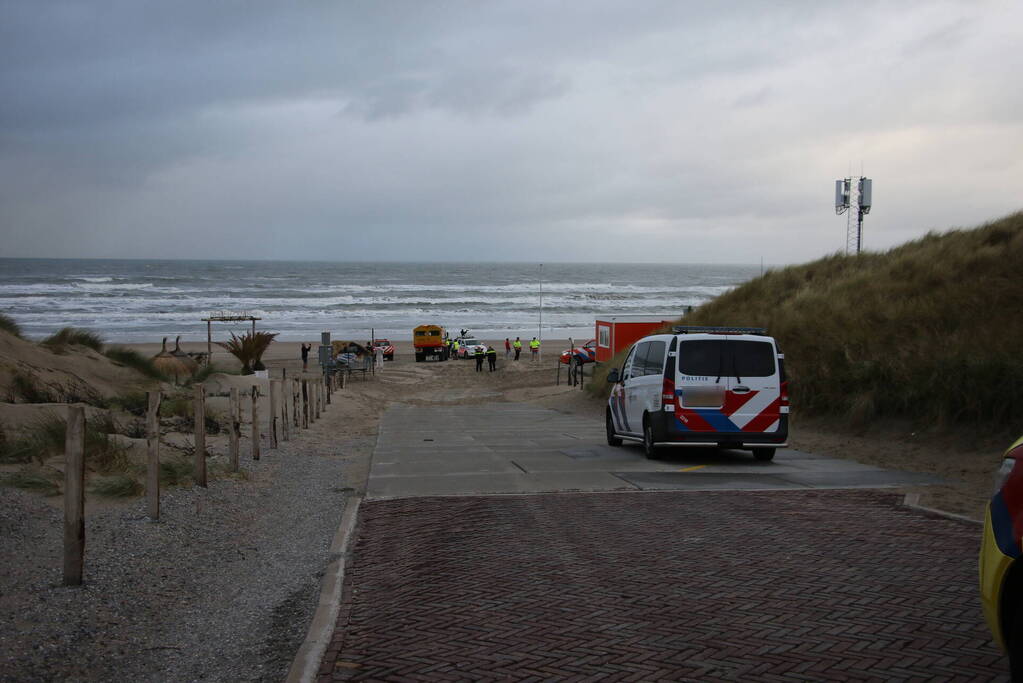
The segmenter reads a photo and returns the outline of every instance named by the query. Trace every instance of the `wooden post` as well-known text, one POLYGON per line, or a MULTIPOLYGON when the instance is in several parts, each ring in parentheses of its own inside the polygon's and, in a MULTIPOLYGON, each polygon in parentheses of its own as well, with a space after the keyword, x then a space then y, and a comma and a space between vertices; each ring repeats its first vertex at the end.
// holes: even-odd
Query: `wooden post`
POLYGON ((302 415, 302 428, 308 428, 310 420, 309 399, 308 381, 304 377, 301 381, 302 415))
POLYGON ((205 438, 205 387, 200 384, 194 387, 194 414, 195 456, 193 476, 197 485, 207 487, 206 455, 205 438))
POLYGON ((330 374, 324 376, 323 383, 325 388, 326 402, 327 406, 331 404, 331 383, 330 374))
POLYGON ((212 365, 212 342, 211 321, 207 319, 208 335, 208 340, 207 365, 212 365))
POLYGON ((153 392, 147 392, 148 403, 147 422, 147 465, 146 492, 148 515, 151 520, 155 521, 159 519, 160 502, 159 479, 159 453, 160 431, 159 409, 161 401, 161 394, 158 390, 153 392))
POLYGON ((280 381, 272 379, 269 382, 269 403, 270 417, 268 426, 270 447, 272 449, 278 448, 278 421, 277 398, 280 381))
POLYGON ((320 383, 314 380, 312 383, 313 393, 313 403, 316 421, 320 419, 320 414, 322 406, 321 387, 320 383))
POLYGON ((260 458, 260 436, 258 412, 259 389, 257 385, 253 385, 251 389, 251 398, 252 406, 251 410, 252 422, 251 430, 252 450, 252 459, 257 462, 260 458))
POLYGON ((287 403, 292 392, 291 388, 292 384, 287 381, 287 370, 284 370, 284 378, 280 380, 280 436, 285 441, 290 441, 292 437, 292 421, 287 418, 287 403))
POLYGON ((84 513, 84 455, 85 411, 84 406, 68 406, 65 448, 65 485, 64 490, 65 502, 64 537, 64 585, 74 586, 81 585, 83 572, 85 536, 84 513))
POLYGON ((230 391, 230 411, 229 444, 230 470, 236 473, 239 469, 239 441, 241 433, 241 411, 239 391, 237 387, 232 387, 230 391))
POLYGON ((293 424, 296 429, 301 428, 300 410, 301 406, 300 383, 298 379, 292 379, 292 385, 293 401, 292 405, 293 415, 293 424))
POLYGON ((291 386, 287 379, 286 370, 284 368, 280 387, 281 393, 281 413, 282 435, 285 441, 290 440, 290 418, 288 406, 292 397, 291 386))

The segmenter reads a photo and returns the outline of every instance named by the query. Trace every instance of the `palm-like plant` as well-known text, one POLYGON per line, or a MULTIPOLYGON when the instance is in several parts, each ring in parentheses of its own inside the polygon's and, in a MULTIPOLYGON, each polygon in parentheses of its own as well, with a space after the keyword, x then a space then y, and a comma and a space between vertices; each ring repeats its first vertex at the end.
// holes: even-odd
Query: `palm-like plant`
POLYGON ((230 341, 217 343, 242 362, 242 375, 253 374, 254 370, 265 369, 261 361, 261 357, 277 335, 277 333, 261 332, 252 332, 237 336, 232 332, 230 341))

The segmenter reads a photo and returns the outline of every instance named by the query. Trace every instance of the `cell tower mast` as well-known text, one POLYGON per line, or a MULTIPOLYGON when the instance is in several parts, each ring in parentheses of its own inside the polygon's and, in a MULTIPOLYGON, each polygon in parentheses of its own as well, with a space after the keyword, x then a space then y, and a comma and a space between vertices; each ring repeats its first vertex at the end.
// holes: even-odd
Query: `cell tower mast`
POLYGON ((870 212, 872 200, 872 180, 861 176, 856 178, 849 177, 835 181, 835 212, 839 215, 845 213, 850 209, 853 180, 856 180, 856 195, 857 217, 855 230, 852 223, 852 212, 847 215, 846 253, 860 253, 862 246, 862 235, 863 217, 870 212))

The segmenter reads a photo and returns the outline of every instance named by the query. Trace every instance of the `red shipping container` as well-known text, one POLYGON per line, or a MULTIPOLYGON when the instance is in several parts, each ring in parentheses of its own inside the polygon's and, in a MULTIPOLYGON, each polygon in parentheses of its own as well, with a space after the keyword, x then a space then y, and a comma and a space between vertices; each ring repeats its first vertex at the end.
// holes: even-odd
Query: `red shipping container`
POLYGON ((596 359, 598 363, 608 362, 619 352, 626 349, 639 339, 667 325, 676 324, 681 317, 680 315, 664 314, 660 315, 608 315, 597 318, 595 324, 595 336, 597 340, 596 359))

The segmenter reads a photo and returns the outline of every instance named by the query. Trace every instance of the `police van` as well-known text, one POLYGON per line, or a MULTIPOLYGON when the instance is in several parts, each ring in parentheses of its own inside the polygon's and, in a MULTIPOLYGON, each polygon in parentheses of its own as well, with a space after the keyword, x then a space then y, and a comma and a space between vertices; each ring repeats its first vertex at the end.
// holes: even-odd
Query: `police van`
POLYGON ((708 327, 674 327, 673 333, 646 336, 634 344, 621 368, 611 369, 607 380, 613 384, 606 411, 607 443, 613 446, 620 446, 623 439, 642 442, 647 458, 659 458, 666 446, 700 446, 751 450, 757 460, 770 461, 778 448, 787 446, 789 405, 783 355, 779 350, 776 341, 760 328, 708 327))

